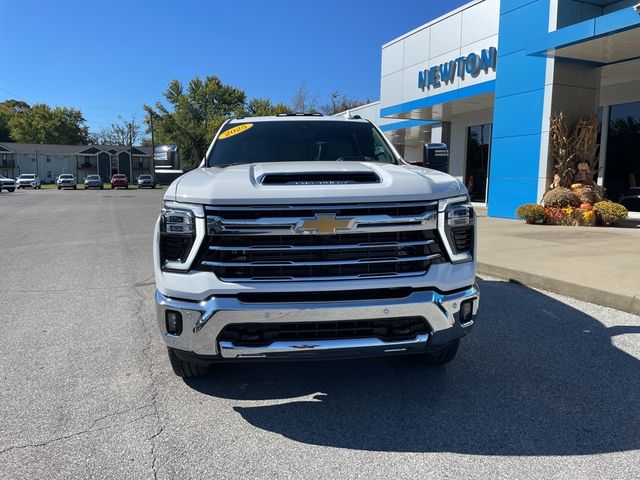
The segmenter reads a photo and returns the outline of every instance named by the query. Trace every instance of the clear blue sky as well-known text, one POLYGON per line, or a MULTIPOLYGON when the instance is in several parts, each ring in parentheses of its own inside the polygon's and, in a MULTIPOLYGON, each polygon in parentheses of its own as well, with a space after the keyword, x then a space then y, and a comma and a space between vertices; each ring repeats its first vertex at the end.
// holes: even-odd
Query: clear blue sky
POLYGON ((217 75, 226 83, 242 88, 249 97, 269 97, 272 101, 289 103, 296 89, 305 81, 311 93, 317 95, 321 103, 327 102, 329 93, 335 90, 352 97, 379 99, 380 49, 382 44, 465 3, 461 0, 235 0, 231 1, 65 0, 0 0, 1 37, 0 52, 0 100, 18 97, 33 103, 80 107, 92 130, 98 130, 117 120, 118 116, 142 118, 142 104, 163 100, 162 93, 170 80, 176 78, 184 82, 195 76, 217 75))

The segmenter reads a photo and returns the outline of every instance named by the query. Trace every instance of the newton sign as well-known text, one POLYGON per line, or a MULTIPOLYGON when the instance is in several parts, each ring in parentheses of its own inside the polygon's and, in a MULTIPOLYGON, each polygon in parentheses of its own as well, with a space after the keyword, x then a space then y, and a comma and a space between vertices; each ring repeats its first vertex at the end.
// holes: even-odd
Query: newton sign
POLYGON ((418 72, 418 87, 422 90, 440 87, 442 83, 447 84, 451 83, 458 77, 463 80, 467 74, 475 78, 482 72, 488 73, 489 69, 495 71, 497 59, 497 50, 494 46, 489 48, 481 50, 480 54, 474 53, 459 57, 453 60, 422 70, 418 72))

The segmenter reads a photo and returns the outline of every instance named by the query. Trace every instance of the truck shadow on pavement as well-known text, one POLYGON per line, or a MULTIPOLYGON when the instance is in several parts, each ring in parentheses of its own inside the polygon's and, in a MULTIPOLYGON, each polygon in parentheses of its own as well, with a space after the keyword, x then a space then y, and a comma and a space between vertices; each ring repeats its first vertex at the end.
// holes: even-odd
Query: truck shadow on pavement
POLYGON ((234 410, 253 426, 308 444, 373 451, 414 452, 447 452, 484 455, 579 455, 640 449, 640 361, 612 345, 612 336, 627 333, 640 333, 640 326, 607 328, 597 320, 548 296, 519 285, 495 281, 481 281, 481 311, 474 329, 462 342, 457 358, 444 368, 423 367, 407 358, 367 359, 349 361, 220 365, 211 377, 187 381, 188 385, 205 394, 239 401, 234 410))

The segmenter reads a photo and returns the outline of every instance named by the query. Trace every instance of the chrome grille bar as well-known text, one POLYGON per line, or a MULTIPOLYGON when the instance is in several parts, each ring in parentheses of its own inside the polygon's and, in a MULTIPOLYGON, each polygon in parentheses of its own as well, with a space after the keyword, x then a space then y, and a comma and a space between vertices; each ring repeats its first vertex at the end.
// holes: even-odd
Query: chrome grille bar
POLYGON ((410 257, 376 258, 366 258, 354 260, 322 261, 270 261, 248 262, 223 262, 203 261, 202 263, 209 266, 220 267, 292 267, 318 266, 347 265, 390 263, 415 262, 432 260, 441 257, 440 253, 431 255, 410 257))
POLYGON ((307 251, 356 249, 397 248, 413 246, 426 246, 434 243, 434 240, 421 240, 423 241, 400 242, 388 242, 351 244, 341 245, 313 245, 305 246, 283 245, 238 246, 218 246, 220 245, 208 246, 209 250, 218 251, 241 251, 260 252, 283 251, 307 251))
MULTIPOLYGON (((303 218, 297 217, 268 217, 256 219, 226 219, 219 216, 207 216, 207 227, 209 234, 224 235, 248 234, 257 235, 282 235, 299 233, 295 229, 306 220, 313 220, 312 217, 303 218)), ((337 229, 335 233, 369 233, 401 230, 424 230, 437 228, 437 213, 434 209, 418 216, 363 215, 354 217, 342 216, 336 216, 335 221, 349 221, 349 226, 337 229)))
POLYGON ((328 281, 351 280, 356 280, 366 278, 371 278, 408 277, 425 274, 426 270, 413 272, 401 273, 367 274, 331 276, 302 277, 284 276, 277 276, 261 277, 257 276, 251 277, 219 277, 224 282, 237 282, 241 283, 258 282, 270 281, 287 282, 312 281, 328 281))

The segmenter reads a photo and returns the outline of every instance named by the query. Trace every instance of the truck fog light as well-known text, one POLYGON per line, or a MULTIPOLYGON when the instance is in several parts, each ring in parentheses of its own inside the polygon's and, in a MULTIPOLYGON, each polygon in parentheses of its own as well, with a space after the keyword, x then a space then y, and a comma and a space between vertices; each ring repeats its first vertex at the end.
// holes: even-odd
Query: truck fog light
POLYGON ((166 327, 168 333, 175 335, 180 335, 182 331, 182 316, 180 312, 171 310, 167 310, 165 313, 166 327))
POLYGON ((461 303, 460 310, 460 324, 466 324, 472 320, 473 304, 473 300, 466 300, 461 303))

